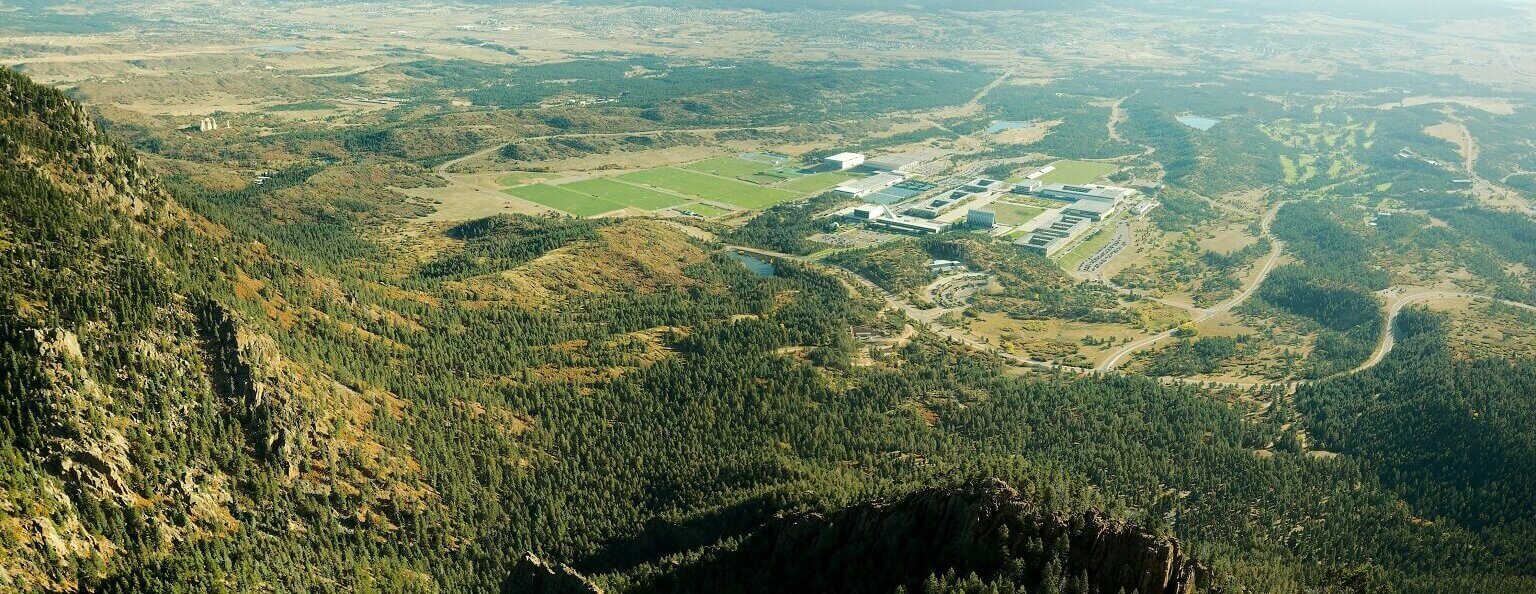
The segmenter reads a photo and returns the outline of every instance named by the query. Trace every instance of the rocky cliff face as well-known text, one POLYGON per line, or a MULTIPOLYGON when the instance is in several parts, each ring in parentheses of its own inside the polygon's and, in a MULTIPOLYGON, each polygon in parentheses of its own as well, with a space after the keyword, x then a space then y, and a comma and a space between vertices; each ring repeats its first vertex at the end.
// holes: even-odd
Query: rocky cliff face
POLYGON ((1046 511, 994 478, 955 488, 921 491, 895 501, 875 501, 826 514, 804 513, 779 518, 746 537, 733 551, 724 547, 645 586, 645 592, 892 592, 899 586, 919 593, 931 575, 976 575, 983 583, 1006 583, 1035 591, 1139 592, 1145 594, 1180 594, 1209 591, 1207 571, 1183 553, 1174 539, 1157 535, 1093 511, 1071 517, 1046 511))
MULTIPOLYGON (((238 519, 258 504, 244 494, 254 481, 304 493, 348 495, 359 504, 338 510, 350 525, 390 528, 386 513, 430 506, 433 495, 406 451, 382 446, 367 425, 390 396, 346 386, 319 369, 292 360, 263 328, 220 304, 238 278, 256 284, 242 270, 272 263, 248 242, 238 244, 227 230, 185 209, 158 185, 133 154, 101 133, 79 103, 6 69, 0 69, 0 420, 0 591, 75 591, 135 556, 141 563, 207 537, 231 537, 251 528, 238 519)), ((300 517, 284 528, 302 532, 306 520, 300 517)))

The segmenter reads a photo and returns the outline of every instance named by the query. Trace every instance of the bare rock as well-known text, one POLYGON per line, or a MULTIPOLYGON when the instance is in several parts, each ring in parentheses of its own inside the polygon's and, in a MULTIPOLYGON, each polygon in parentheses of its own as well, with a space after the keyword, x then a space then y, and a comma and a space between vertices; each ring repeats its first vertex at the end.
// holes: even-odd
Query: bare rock
POLYGON ((563 564, 546 562, 532 553, 526 553, 502 585, 501 590, 502 594, 602 594, 603 590, 576 571, 563 564))

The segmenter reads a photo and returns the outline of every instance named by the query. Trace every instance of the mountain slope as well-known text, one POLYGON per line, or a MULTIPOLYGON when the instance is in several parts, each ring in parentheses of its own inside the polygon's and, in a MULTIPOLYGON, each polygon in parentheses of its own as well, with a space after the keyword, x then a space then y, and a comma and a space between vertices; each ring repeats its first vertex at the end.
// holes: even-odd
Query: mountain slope
POLYGON ((6 420, 0 445, 7 459, 5 530, 11 535, 0 558, 0 587, 59 590, 74 587, 80 578, 99 577, 125 555, 148 554, 242 529, 241 511, 259 500, 230 475, 253 463, 271 488, 370 490, 373 507, 429 505, 432 491, 420 482, 419 469, 402 448, 385 447, 367 430, 367 419, 386 396, 361 392, 287 358, 270 337, 244 323, 213 296, 232 285, 227 269, 261 264, 260 252, 234 243, 229 232, 187 211, 160 189, 131 153, 98 133, 84 108, 5 69, 0 72, 0 190, 6 198, 0 208, 0 373, 0 413, 6 420))

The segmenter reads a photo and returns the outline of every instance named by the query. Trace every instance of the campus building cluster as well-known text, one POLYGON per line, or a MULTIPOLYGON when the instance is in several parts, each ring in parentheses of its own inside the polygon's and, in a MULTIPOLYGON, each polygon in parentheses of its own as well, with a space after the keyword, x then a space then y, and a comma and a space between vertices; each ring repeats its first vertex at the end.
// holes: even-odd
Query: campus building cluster
POLYGON ((1016 241, 1017 245, 1050 256, 1073 244, 1091 228, 1093 223, 1099 222, 1111 216, 1125 205, 1136 193, 1134 189, 1112 186, 1094 185, 1042 184, 1033 194, 1043 198, 1067 202, 1054 217, 1027 235, 1016 241))

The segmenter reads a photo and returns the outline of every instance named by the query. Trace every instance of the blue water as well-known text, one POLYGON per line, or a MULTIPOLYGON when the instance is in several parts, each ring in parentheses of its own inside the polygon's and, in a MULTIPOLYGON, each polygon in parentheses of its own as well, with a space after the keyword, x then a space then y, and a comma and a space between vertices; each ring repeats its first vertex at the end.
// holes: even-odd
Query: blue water
POLYGON ((773 264, 763 259, 744 253, 729 250, 728 255, 729 255, 743 264, 748 270, 757 275, 766 277, 775 275, 775 268, 773 264))
POLYGON ((1022 128, 1031 126, 1033 122, 1015 121, 996 120, 984 131, 989 134, 995 134, 1006 130, 1022 128))
POLYGON ((262 51, 267 51, 283 53, 295 53, 303 51, 304 47, 293 45, 268 45, 255 48, 262 51))
POLYGON ((1185 116, 1180 116, 1176 118, 1179 122, 1202 131, 1207 131, 1220 122, 1220 120, 1199 116, 1187 115, 1185 116))

